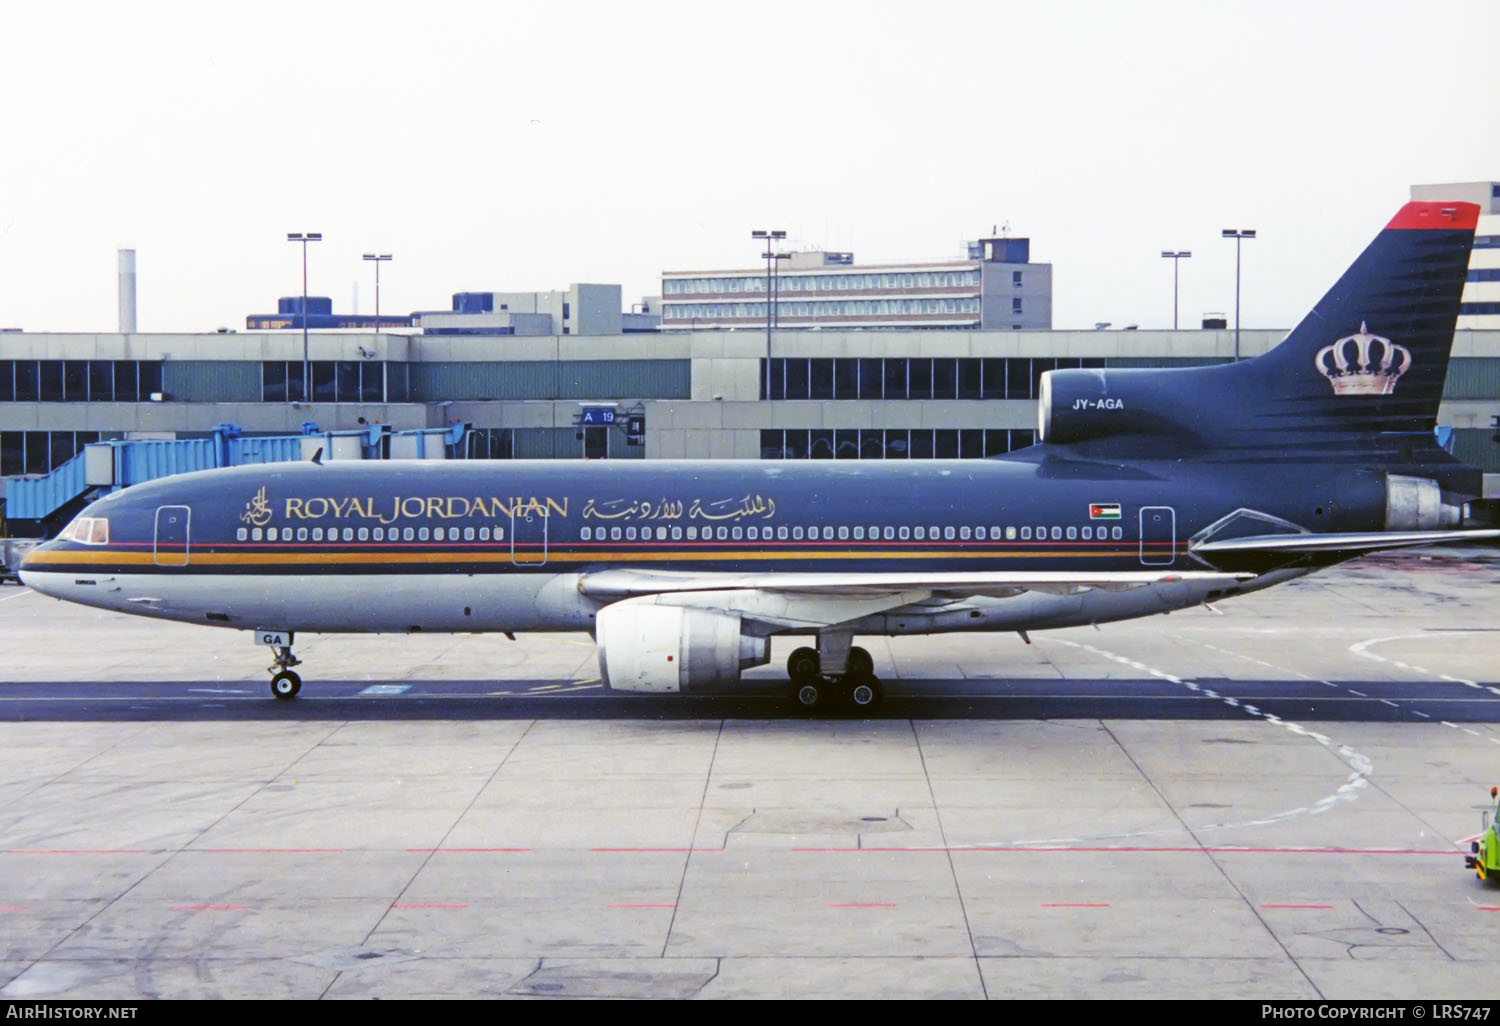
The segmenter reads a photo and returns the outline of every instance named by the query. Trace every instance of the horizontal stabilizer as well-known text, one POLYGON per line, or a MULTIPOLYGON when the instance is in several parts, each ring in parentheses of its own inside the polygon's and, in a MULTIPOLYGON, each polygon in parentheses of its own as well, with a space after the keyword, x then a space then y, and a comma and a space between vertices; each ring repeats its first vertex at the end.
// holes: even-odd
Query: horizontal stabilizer
POLYGON ((1221 540, 1209 540, 1191 545, 1190 552, 1200 555, 1239 553, 1354 553, 1449 543, 1485 541, 1500 538, 1500 529, 1473 529, 1467 530, 1358 532, 1348 533, 1300 533, 1250 536, 1221 540))

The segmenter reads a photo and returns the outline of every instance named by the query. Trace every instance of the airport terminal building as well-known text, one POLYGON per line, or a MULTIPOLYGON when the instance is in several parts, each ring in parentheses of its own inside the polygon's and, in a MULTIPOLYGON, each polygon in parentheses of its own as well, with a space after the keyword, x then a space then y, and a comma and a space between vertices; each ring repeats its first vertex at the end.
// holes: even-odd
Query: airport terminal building
MULTIPOLYGON (((383 428, 400 431, 471 426, 443 455, 452 458, 541 459, 977 459, 1028 446, 1036 440, 1038 388, 1046 370, 1070 368, 1186 367, 1233 360, 1236 342, 1232 329, 1051 331, 1051 268, 1030 262, 1015 240, 988 239, 971 261, 894 270, 826 262, 784 269, 778 278, 803 282, 777 294, 808 309, 784 312, 767 338, 765 298, 747 271, 736 300, 731 271, 665 273, 659 327, 619 312, 619 287, 576 285, 553 294, 460 293, 450 311, 400 329, 312 328, 305 344, 294 315, 277 329, 196 334, 0 332, 0 478, 50 474, 95 440, 205 438, 225 423, 250 436, 383 428), (936 317, 919 303, 961 300, 976 310, 936 317), (1004 321, 1016 308, 1047 323, 1016 328, 1004 321), (989 327, 984 310, 991 299, 1004 326, 989 327), (797 318, 825 315, 840 319, 807 324, 797 318), (840 304, 876 303, 862 314, 840 304)), ((1473 183, 1470 188, 1484 203, 1438 421, 1455 456, 1500 475, 1500 291, 1500 183, 1473 183)), ((1284 330, 1244 330, 1240 349, 1247 358, 1274 347, 1284 330)))
MULTIPOLYGON (((7 333, 0 335, 0 475, 44 474, 99 439, 195 437, 229 421, 250 434, 296 434, 309 422, 331 431, 383 424, 397 430, 473 425, 455 456, 481 458, 838 459, 979 458, 1030 445, 1035 440, 1037 383, 1045 370, 1073 367, 1166 367, 1232 360, 1234 337, 1230 330, 1152 331, 782 331, 774 332, 768 361, 764 333, 711 331, 635 335, 499 337, 313 331, 308 339, 311 395, 304 394, 300 332, 220 334, 85 334, 7 333), (615 412, 610 424, 585 424, 584 412, 604 408, 615 412)), ((1458 330, 1439 422, 1453 428, 1453 452, 1492 473, 1500 472, 1500 446, 1492 441, 1492 419, 1500 414, 1500 330, 1458 330)), ((1243 331, 1242 350, 1249 357, 1273 347, 1283 331, 1243 331)))

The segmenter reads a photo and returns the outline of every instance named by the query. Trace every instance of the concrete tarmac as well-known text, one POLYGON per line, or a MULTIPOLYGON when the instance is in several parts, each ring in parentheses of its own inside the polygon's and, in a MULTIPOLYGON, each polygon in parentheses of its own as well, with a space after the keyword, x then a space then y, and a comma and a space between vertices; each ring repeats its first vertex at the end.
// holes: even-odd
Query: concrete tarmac
POLYGON ((299 637, 303 696, 275 703, 266 690, 268 656, 241 633, 115 616, 0 587, 0 632, 10 651, 0 690, 0 999, 591 997, 1486 999, 1494 994, 1492 954, 1500 945, 1500 895, 1461 866, 1500 773, 1500 562, 1473 550, 1374 558, 1240 600, 1137 622, 1032 635, 866 639, 890 698, 877 718, 797 718, 775 697, 790 638, 731 695, 643 700, 602 691, 590 640, 574 636, 299 637))

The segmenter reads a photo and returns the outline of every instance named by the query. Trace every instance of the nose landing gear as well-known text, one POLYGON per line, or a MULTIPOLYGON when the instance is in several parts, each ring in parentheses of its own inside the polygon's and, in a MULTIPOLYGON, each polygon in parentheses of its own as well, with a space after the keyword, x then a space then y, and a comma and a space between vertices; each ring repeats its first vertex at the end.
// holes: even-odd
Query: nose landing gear
POLYGON ((270 682, 270 690, 273 697, 282 700, 294 698, 299 693, 302 681, 299 675, 289 668, 300 664, 301 660, 293 655, 289 637, 288 644, 274 647, 275 654, 273 665, 267 669, 275 673, 270 682))

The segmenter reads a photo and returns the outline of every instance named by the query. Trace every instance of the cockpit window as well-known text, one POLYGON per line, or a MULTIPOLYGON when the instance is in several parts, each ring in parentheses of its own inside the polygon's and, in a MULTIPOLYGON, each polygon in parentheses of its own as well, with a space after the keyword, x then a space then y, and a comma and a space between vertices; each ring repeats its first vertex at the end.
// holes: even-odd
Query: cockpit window
POLYGON ((60 533, 59 538, 84 544, 106 545, 109 541, 108 519, 101 517, 78 517, 60 533))

